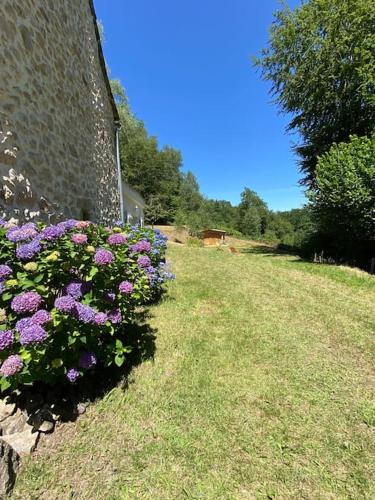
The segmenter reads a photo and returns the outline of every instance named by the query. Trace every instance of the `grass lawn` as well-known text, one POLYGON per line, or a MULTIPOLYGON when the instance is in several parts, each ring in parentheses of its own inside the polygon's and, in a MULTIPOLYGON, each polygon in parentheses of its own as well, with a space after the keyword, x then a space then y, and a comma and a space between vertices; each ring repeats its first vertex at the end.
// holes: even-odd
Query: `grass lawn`
POLYGON ((300 262, 295 257, 261 253, 230 254, 222 251, 173 245, 168 252, 178 278, 170 287, 169 298, 152 309, 151 324, 157 331, 155 358, 134 368, 128 389, 115 388, 103 399, 92 405, 77 422, 60 427, 50 439, 50 449, 44 444, 33 458, 25 460, 13 494, 16 499, 118 499, 135 498, 158 499, 260 499, 275 498, 312 499, 375 498, 375 369, 375 280, 349 270, 300 262))

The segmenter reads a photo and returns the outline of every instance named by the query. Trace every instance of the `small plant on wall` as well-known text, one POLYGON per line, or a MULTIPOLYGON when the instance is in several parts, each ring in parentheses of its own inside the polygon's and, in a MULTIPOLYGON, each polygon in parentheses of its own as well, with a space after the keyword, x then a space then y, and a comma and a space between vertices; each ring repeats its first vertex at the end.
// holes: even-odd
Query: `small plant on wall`
POLYGON ((127 325, 132 322, 136 307, 148 302, 162 291, 164 283, 174 277, 165 266, 166 239, 160 232, 137 227, 106 227, 86 221, 66 220, 56 225, 46 226, 42 224, 28 223, 20 227, 1 221, 0 234, 0 387, 2 391, 38 381, 54 384, 63 382, 73 383, 95 366, 123 365, 129 350, 126 333, 127 325))

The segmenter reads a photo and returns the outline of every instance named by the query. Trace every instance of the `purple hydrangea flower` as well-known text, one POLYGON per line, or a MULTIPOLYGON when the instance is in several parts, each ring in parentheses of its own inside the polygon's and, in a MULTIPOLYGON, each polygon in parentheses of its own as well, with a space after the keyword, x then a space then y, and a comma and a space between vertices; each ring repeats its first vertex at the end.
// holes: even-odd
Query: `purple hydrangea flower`
POLYGON ((147 241, 145 240, 141 240, 135 244, 131 245, 130 249, 133 253, 144 252, 150 252, 152 247, 151 248, 151 244, 147 241))
POLYGON ((1 294, 5 291, 6 287, 4 283, 2 282, 0 282, 0 294, 1 294))
POLYGON ((72 281, 71 283, 67 284, 64 288, 64 293, 71 296, 75 299, 77 300, 79 299, 86 293, 90 290, 90 286, 89 283, 81 281, 72 281))
POLYGON ((76 300, 75 302, 74 298, 69 295, 65 295, 60 297, 55 300, 54 306, 60 311, 66 313, 71 313, 75 310, 76 304, 76 300))
POLYGON ((42 302, 42 297, 38 293, 34 291, 24 292, 14 297, 11 303, 11 307, 16 313, 21 314, 28 312, 34 312, 38 310, 42 302))
POLYGON ((51 321, 51 315, 48 311, 44 310, 38 310, 30 319, 30 323, 38 325, 42 325, 51 321))
POLYGON ((133 284, 128 281, 124 281, 120 283, 119 287, 119 291, 123 294, 131 294, 133 291, 133 284))
POLYGON ((73 243, 81 245, 86 244, 88 240, 87 235, 82 233, 76 233, 71 236, 71 239, 73 243))
POLYGON ((43 230, 41 234, 43 240, 44 239, 50 241, 52 241, 64 235, 65 231, 65 227, 58 225, 50 225, 52 226, 48 226, 44 229, 43 230))
POLYGON ((12 275, 12 269, 7 265, 0 265, 0 279, 4 279, 8 277, 11 273, 12 275))
POLYGON ((73 229, 76 225, 77 221, 73 219, 69 219, 65 221, 63 221, 57 224, 60 227, 64 228, 64 230, 69 230, 73 229))
POLYGON ((101 249, 97 250, 94 256, 94 260, 97 265, 107 265, 112 263, 114 259, 114 256, 112 252, 108 250, 104 249, 101 249))
POLYGON ((7 377, 12 376, 21 371, 23 366, 23 362, 20 356, 18 355, 11 355, 4 361, 0 369, 0 375, 7 377))
POLYGON ((0 351, 1 351, 12 345, 12 344, 14 340, 14 335, 12 331, 10 330, 4 330, 0 331, 0 351))
POLYGON ((149 257, 147 256, 140 256, 137 261, 138 265, 142 268, 146 268, 151 266, 151 261, 149 257))
POLYGON ((119 309, 113 309, 112 311, 108 312, 108 317, 109 321, 113 324, 116 324, 121 323, 122 319, 122 317, 121 313, 119 309))
POLYGON ((80 357, 79 364, 80 367, 85 369, 89 369, 96 365, 97 361, 97 359, 94 353, 92 352, 83 352, 80 357))
POLYGON ((113 292, 106 292, 105 295, 105 299, 108 301, 113 303, 115 301, 116 297, 115 293, 113 292))
POLYGON ((20 333, 26 328, 27 328, 32 325, 31 321, 31 317, 27 317, 29 318, 23 318, 17 321, 15 328, 20 333))
POLYGON ((47 339, 47 332, 40 325, 36 324, 32 324, 31 326, 27 327, 21 331, 20 336, 20 344, 25 345, 36 343, 40 343, 47 339))
POLYGON ((99 326, 103 325, 107 322, 108 318, 107 314, 103 312, 100 312, 95 314, 95 324, 99 325, 99 326))
POLYGON ((35 223, 27 223, 20 227, 13 227, 8 230, 6 235, 8 240, 15 243, 28 240, 34 238, 38 233, 35 223))
POLYGON ((73 383, 77 380, 80 375, 79 371, 75 368, 70 368, 72 369, 69 369, 66 375, 68 379, 71 383, 73 383))
POLYGON ((107 240, 110 245, 121 245, 126 243, 127 242, 127 238, 123 234, 119 233, 115 233, 110 235, 107 240))
POLYGON ((41 247, 39 242, 37 238, 29 243, 24 244, 18 247, 16 251, 16 255, 19 260, 24 261, 33 259, 33 257, 41 251, 41 247))
POLYGON ((85 305, 80 303, 76 303, 75 311, 79 320, 85 323, 95 323, 95 313, 94 309, 87 305, 85 305))

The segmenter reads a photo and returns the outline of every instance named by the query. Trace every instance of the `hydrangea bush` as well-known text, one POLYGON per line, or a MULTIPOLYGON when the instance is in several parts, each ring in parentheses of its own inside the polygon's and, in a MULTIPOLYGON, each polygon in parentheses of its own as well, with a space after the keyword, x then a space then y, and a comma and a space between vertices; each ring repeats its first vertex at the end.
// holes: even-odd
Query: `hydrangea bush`
POLYGON ((0 220, 0 386, 1 390, 41 381, 52 384, 68 381, 73 383, 95 366, 122 365, 129 350, 126 344, 126 326, 133 321, 136 307, 147 303, 163 290, 163 283, 175 277, 168 271, 165 261, 166 239, 159 231, 131 226, 108 228, 86 221, 67 220, 54 225, 28 223, 18 227, 0 220))

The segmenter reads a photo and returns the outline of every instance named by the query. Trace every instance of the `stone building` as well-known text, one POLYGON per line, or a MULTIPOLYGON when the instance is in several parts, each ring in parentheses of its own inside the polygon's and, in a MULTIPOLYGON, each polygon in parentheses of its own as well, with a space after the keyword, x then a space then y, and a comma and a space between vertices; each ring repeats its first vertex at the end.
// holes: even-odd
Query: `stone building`
POLYGON ((118 117, 105 66, 92 0, 0 0, 0 214, 19 219, 43 218, 49 220, 62 216, 109 222, 120 218, 120 200, 121 184, 116 157, 116 126, 118 117))

